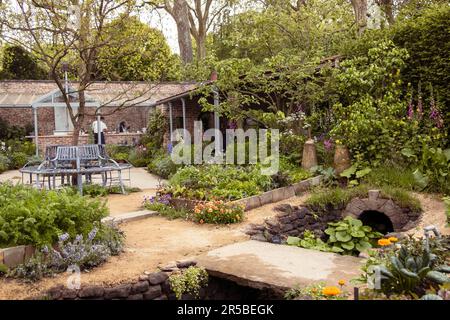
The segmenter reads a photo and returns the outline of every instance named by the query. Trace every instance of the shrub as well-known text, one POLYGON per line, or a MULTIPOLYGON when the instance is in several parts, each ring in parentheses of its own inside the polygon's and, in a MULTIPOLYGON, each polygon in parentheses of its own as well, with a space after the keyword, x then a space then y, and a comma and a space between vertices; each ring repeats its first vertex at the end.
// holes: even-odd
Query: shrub
POLYGON ((14 169, 22 168, 28 161, 28 155, 22 152, 13 152, 11 155, 10 159, 11 163, 11 168, 14 169))
POLYGON ((203 204, 198 204, 194 209, 194 220, 201 224, 205 223, 224 224, 234 223, 242 221, 244 216, 244 207, 241 205, 227 204, 220 200, 214 201, 203 204))
POLYGON ((186 293, 198 298, 199 294, 200 288, 207 285, 208 281, 208 274, 204 268, 191 266, 188 269, 181 273, 174 273, 170 275, 169 280, 170 286, 178 300, 182 298, 182 295, 186 293))
POLYGON ((206 200, 218 199, 227 200, 239 199, 262 193, 270 189, 272 182, 271 177, 261 174, 260 167, 257 165, 243 167, 230 165, 226 166, 218 165, 206 165, 202 166, 187 166, 180 169, 171 177, 167 191, 171 193, 176 197, 182 197, 191 199, 206 200))
POLYGON ((367 175, 362 179, 363 183, 375 186, 390 186, 404 189, 406 190, 415 191, 420 189, 417 185, 413 174, 413 170, 408 169, 395 166, 382 166, 384 167, 375 168, 367 175))
POLYGON ((364 224, 359 220, 348 216, 341 221, 328 223, 329 227, 324 231, 329 237, 327 242, 331 247, 331 251, 340 253, 357 255, 360 252, 366 251, 372 247, 374 239, 377 239, 383 237, 381 233, 373 231, 371 227, 362 225, 364 224))
POLYGON ((147 149, 154 151, 162 149, 164 140, 164 135, 168 128, 168 121, 166 116, 163 112, 156 108, 151 114, 150 112, 147 128, 145 135, 141 138, 141 143, 146 146, 147 149))
POLYGON ((8 157, 5 156, 0 153, 0 173, 1 173, 9 169, 9 161, 8 157))
POLYGON ((0 184, 0 247, 5 247, 30 244, 35 245, 53 244, 57 241, 60 234, 67 233, 73 237, 78 234, 85 235, 108 214, 108 210, 103 202, 83 197, 71 190, 51 191, 41 191, 28 186, 5 184, 0 184))
POLYGON ((36 252, 34 256, 25 263, 18 266, 10 271, 7 275, 16 278, 21 278, 27 281, 37 281, 44 277, 65 271, 72 267, 77 267, 81 270, 92 268, 105 262, 110 256, 119 254, 123 249, 124 234, 114 225, 102 225, 98 231, 96 227, 90 231, 86 238, 81 235, 77 235, 72 241, 67 233, 65 233, 59 236, 57 249, 47 246, 43 246, 41 250, 36 252))
POLYGON ((179 165, 175 164, 172 160, 169 154, 168 154, 164 152, 159 152, 154 158, 150 160, 150 162, 147 167, 149 172, 157 175, 165 179, 167 179, 174 175, 179 167, 179 165))

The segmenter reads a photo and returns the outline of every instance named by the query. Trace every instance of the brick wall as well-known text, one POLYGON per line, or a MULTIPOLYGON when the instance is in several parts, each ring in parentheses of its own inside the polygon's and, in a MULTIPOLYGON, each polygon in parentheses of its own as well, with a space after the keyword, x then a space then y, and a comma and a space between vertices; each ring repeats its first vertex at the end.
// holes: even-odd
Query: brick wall
MULTIPOLYGON (((126 142, 127 144, 132 145, 140 140, 142 133, 107 133, 105 136, 106 144, 122 144, 126 142)), ((47 136, 39 136, 39 151, 42 155, 47 145, 72 145, 72 135, 59 136, 53 135, 47 136)), ((89 135, 80 135, 79 140, 79 145, 89 144, 89 135)), ((32 138, 34 142, 34 137, 32 137, 32 138)))

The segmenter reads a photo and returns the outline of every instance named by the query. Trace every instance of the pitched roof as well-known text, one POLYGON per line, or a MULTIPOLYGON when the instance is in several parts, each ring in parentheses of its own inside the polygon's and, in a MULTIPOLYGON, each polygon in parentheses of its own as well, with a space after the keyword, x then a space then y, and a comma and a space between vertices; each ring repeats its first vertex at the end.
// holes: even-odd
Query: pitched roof
MULTIPOLYGON (((177 96, 193 90, 199 87, 202 83, 187 82, 177 83, 163 83, 133 82, 93 82, 86 90, 86 94, 98 102, 102 105, 114 106, 125 105, 135 105, 146 106, 154 104, 161 100, 165 100, 173 96, 177 96)), ((48 80, 8 80, 4 81, 0 81, 0 107, 30 107, 33 102, 58 88, 55 82, 48 80)), ((70 86, 76 89, 78 86, 78 82, 70 82, 70 86)))

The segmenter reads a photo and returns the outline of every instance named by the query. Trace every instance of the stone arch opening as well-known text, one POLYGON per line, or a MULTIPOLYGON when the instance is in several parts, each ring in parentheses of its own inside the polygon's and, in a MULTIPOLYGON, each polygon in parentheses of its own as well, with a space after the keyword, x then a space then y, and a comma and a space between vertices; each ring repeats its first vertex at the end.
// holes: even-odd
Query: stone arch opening
POLYGON ((394 232, 394 228, 393 224, 391 220, 388 216, 381 212, 373 210, 366 210, 359 215, 358 219, 362 221, 364 225, 370 226, 374 230, 379 232, 383 234, 388 234, 386 233, 394 232))

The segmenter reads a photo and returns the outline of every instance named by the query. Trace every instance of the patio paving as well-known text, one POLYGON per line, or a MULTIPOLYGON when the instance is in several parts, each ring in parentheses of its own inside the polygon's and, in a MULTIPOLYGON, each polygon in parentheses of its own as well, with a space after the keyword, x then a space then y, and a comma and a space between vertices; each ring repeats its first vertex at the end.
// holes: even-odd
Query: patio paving
MULTIPOLYGON (((155 175, 151 174, 144 168, 130 168, 130 176, 131 182, 127 181, 124 182, 126 186, 136 187, 143 190, 152 189, 157 189, 159 185, 167 181, 155 175)), ((14 183, 20 183, 22 175, 18 170, 11 170, 0 174, 0 182, 10 181, 14 183)), ((128 179, 128 170, 124 170, 123 173, 124 178, 128 179)), ((24 176, 24 182, 26 183, 29 181, 26 173, 24 176)))
POLYGON ((261 289, 284 290, 298 286, 305 286, 319 282, 324 282, 328 285, 336 286, 339 280, 343 279, 348 281, 359 276, 361 265, 364 259, 290 246, 250 240, 224 246, 210 251, 196 258, 198 264, 206 268, 210 274, 215 276, 233 281, 241 285, 261 289))

